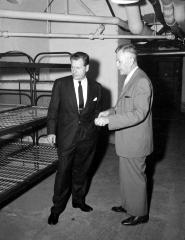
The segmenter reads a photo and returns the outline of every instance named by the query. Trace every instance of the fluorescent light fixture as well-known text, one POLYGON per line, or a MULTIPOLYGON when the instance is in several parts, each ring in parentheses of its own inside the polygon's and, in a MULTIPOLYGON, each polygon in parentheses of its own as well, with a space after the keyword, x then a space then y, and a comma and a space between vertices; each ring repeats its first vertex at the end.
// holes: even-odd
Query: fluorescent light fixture
POLYGON ((127 4, 131 4, 139 2, 139 0, 111 0, 111 2, 118 4, 124 4, 122 5, 127 4))

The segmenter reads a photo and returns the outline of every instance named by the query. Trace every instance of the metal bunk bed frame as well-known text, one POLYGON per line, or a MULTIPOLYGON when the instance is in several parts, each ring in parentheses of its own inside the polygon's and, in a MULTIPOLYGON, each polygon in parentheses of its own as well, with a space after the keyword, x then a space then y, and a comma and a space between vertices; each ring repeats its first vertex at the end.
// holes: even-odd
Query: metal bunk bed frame
MULTIPOLYGON (((4 139, 0 139, 1 146, 0 149, 0 208, 1 208, 38 182, 42 180, 47 176, 55 171, 57 160, 57 155, 55 147, 50 146, 47 144, 38 144, 38 140, 40 136, 38 136, 38 129, 42 128, 46 125, 47 109, 46 107, 37 106, 38 100, 42 97, 48 97, 51 95, 50 91, 43 91, 48 93, 37 96, 37 85, 39 81, 40 68, 62 68, 69 69, 71 64, 40 63, 36 62, 39 56, 55 54, 60 55, 64 54, 70 56, 70 52, 45 52, 37 54, 33 60, 27 53, 17 52, 12 52, 0 53, 0 59, 4 57, 12 57, 25 56, 28 58, 28 62, 17 62, 0 61, 0 68, 24 68, 30 74, 30 89, 25 93, 20 87, 21 83, 19 83, 19 87, 17 92, 11 89, 5 88, 0 94, 1 95, 17 95, 19 98, 19 103, 21 103, 21 95, 27 96, 30 99, 31 105, 9 105, 0 112, 0 137, 16 132, 20 132, 23 134, 28 131, 34 132, 33 143, 14 142, 12 138, 4 139), (35 137, 37 141, 34 141, 35 137)), ((7 81, 11 83, 11 79, 7 81)), ((3 80, 4 83, 7 80, 3 80)))

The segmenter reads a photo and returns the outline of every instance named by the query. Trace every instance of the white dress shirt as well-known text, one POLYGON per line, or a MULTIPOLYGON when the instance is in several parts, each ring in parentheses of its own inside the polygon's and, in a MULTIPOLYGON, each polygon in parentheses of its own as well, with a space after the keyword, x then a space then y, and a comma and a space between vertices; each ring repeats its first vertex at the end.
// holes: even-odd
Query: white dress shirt
MULTIPOLYGON (((84 108, 87 100, 87 78, 85 78, 81 80, 80 79, 81 83, 83 92, 84 106, 84 108)), ((79 109, 79 99, 78 92, 79 80, 77 80, 73 79, 74 86, 75 90, 77 103, 79 109)))
POLYGON ((138 67, 137 65, 127 76, 125 79, 123 87, 125 87, 125 86, 130 80, 135 71, 139 68, 138 67))

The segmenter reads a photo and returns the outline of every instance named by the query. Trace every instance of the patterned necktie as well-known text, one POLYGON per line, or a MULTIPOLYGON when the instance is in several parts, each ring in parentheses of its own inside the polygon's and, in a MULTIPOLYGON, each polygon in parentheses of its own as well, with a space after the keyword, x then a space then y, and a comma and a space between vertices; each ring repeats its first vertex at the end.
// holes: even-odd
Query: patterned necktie
POLYGON ((78 87, 79 103, 79 110, 82 110, 84 106, 83 92, 82 88, 81 81, 78 81, 79 84, 78 87))

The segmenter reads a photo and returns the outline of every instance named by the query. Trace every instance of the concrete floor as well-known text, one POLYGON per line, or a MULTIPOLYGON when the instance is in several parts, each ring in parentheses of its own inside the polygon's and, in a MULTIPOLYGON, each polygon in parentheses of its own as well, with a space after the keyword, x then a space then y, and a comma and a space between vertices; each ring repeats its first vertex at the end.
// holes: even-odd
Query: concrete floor
POLYGON ((155 150, 151 157, 148 160, 147 172, 148 176, 149 194, 151 198, 150 211, 150 221, 146 224, 134 226, 122 226, 120 221, 127 216, 125 214, 115 213, 110 210, 112 206, 119 205, 120 201, 119 192, 118 167, 118 159, 115 153, 114 145, 109 144, 103 156, 103 146, 101 146, 101 153, 103 157, 92 180, 89 192, 87 196, 87 203, 94 207, 94 211, 87 213, 82 212, 78 209, 73 209, 70 200, 64 213, 60 216, 59 223, 55 226, 48 226, 47 219, 50 211, 54 180, 54 174, 49 177, 22 195, 0 210, 0 240, 80 240, 173 240, 185 240, 185 136, 185 116, 172 114, 167 115, 154 118, 155 150))

